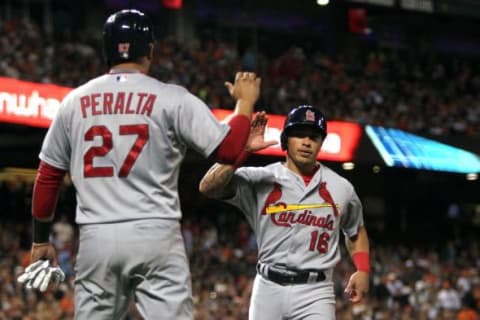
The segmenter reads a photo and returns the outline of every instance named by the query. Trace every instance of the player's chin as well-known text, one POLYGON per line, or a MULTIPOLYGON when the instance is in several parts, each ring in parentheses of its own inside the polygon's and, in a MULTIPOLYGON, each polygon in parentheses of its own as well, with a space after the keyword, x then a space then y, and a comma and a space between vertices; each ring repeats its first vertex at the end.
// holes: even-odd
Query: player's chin
POLYGON ((306 165, 310 164, 315 163, 316 159, 315 158, 312 154, 298 154, 296 158, 297 162, 302 164, 306 165))

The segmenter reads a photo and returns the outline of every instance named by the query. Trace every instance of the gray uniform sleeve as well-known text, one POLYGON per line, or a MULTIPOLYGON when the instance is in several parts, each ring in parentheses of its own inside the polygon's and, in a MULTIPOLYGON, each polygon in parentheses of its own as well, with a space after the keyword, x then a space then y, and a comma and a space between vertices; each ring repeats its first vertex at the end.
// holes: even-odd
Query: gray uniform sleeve
POLYGON ((358 232, 359 227, 364 224, 363 215, 363 210, 361 202, 352 185, 350 189, 351 194, 350 199, 347 205, 346 211, 342 215, 342 230, 345 236, 351 237, 355 236, 358 232))
POLYGON ((224 199, 224 201, 237 207, 246 217, 252 226, 256 222, 253 218, 257 213, 257 195, 254 189, 254 187, 247 170, 239 168, 232 179, 231 183, 235 191, 235 195, 231 198, 227 199, 224 199))
POLYGON ((44 139, 39 157, 43 161, 54 167, 68 171, 70 166, 71 148, 69 136, 69 124, 68 119, 69 115, 68 110, 69 110, 68 105, 72 95, 68 95, 63 101, 44 139))
POLYGON ((185 144, 201 154, 207 158, 220 144, 228 133, 230 128, 227 124, 221 123, 217 120, 213 114, 201 100, 192 94, 187 92, 183 97, 181 104, 176 111, 175 118, 175 127, 176 133, 181 142, 185 144))

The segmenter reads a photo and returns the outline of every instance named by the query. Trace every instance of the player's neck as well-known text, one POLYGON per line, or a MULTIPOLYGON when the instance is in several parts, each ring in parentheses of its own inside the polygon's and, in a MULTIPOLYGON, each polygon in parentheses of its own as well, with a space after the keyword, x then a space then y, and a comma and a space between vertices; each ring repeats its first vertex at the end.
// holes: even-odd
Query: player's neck
POLYGON ((109 71, 109 73, 142 73, 147 74, 150 67, 145 64, 141 64, 129 62, 126 63, 124 63, 118 64, 112 67, 109 71))
POLYGON ((317 162, 316 162, 305 164, 300 165, 296 163, 291 159, 287 157, 285 165, 287 166, 287 168, 296 173, 302 176, 313 176, 316 172, 320 166, 321 165, 317 162))

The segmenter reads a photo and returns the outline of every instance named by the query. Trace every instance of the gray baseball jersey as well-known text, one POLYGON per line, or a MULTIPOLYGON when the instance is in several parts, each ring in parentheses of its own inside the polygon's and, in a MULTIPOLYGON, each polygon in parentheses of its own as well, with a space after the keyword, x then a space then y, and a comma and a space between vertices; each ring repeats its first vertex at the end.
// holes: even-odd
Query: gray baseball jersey
POLYGON ((245 215, 255 233, 258 246, 258 260, 267 265, 283 266, 293 269, 310 269, 323 270, 326 275, 326 281, 313 284, 285 287, 267 282, 257 275, 253 288, 250 313, 251 319, 279 319, 288 314, 298 314, 293 318, 306 319, 306 314, 317 315, 311 319, 334 319, 334 295, 332 277, 333 267, 340 261, 339 239, 341 230, 348 237, 354 236, 363 224, 363 216, 361 203, 351 183, 322 164, 307 187, 302 177, 290 170, 283 163, 275 163, 264 167, 244 167, 237 170, 232 180, 236 190, 235 197, 224 200, 238 207, 245 215), (305 305, 306 301, 311 301, 307 309, 305 305), (277 301, 285 299, 285 305, 277 301), (298 300, 299 305, 292 302, 298 300))
POLYGON ((340 229, 347 236, 352 236, 356 234, 358 229, 363 224, 362 205, 351 183, 322 164, 309 184, 305 186, 303 179, 281 163, 275 163, 264 167, 244 167, 237 170, 233 180, 236 186, 236 195, 227 201, 236 206, 245 214, 251 226, 255 233, 259 250, 259 260, 271 264, 282 264, 290 267, 306 269, 321 269, 326 270, 334 267, 340 259, 338 243, 340 229), (323 182, 337 206, 338 216, 330 204, 320 195, 320 187, 323 182))
POLYGON ((181 215, 177 187, 180 164, 189 146, 204 156, 210 155, 222 141, 229 131, 228 125, 219 123, 204 103, 182 87, 163 83, 142 73, 117 73, 103 75, 70 92, 65 98, 45 138, 40 154, 40 159, 57 168, 69 170, 77 192, 77 205, 76 222, 80 224, 112 222, 148 218, 164 218, 179 219, 181 215))

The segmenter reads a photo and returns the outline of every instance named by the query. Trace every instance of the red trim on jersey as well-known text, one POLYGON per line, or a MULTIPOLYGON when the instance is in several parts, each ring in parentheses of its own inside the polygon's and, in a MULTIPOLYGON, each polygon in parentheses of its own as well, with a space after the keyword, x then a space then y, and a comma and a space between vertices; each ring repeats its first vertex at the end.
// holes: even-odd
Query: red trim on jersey
POLYGON ((214 158, 216 162, 227 164, 234 164, 244 150, 245 145, 247 141, 250 131, 250 121, 247 116, 241 115, 234 115, 228 122, 229 126, 232 127, 230 131, 219 146, 214 153, 214 158))
POLYGON ((32 217, 39 219, 48 219, 53 217, 57 202, 59 189, 66 171, 52 166, 42 161, 41 160, 37 173, 33 190, 32 203, 32 217))
POLYGON ((326 182, 322 182, 320 185, 319 192, 320 196, 328 203, 331 205, 334 211, 335 217, 339 217, 339 213, 336 204, 335 204, 331 195, 326 186, 326 182))

